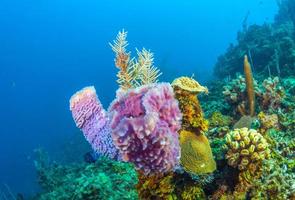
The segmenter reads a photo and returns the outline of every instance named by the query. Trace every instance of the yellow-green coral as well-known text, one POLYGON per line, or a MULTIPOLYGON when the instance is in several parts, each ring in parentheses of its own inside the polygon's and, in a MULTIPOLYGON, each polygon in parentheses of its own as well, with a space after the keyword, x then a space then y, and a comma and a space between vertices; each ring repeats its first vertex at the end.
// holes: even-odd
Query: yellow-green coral
POLYGON ((216 168, 216 164, 214 160, 208 139, 203 135, 197 135, 189 131, 183 130, 180 133, 181 158, 180 159, 182 165, 185 170, 185 171, 189 172, 193 174, 198 174, 209 173, 213 172, 216 168))
POLYGON ((232 120, 232 118, 228 116, 222 115, 222 113, 218 111, 214 111, 212 115, 209 121, 210 121, 210 127, 220 127, 229 126, 231 124, 232 120))
POLYGON ((136 187, 138 192, 139 198, 144 200, 155 199, 168 200, 173 199, 175 187, 175 183, 173 181, 173 173, 165 174, 167 175, 160 174, 152 176, 146 176, 140 173, 139 176, 139 182, 136 187))
POLYGON ((196 185, 188 185, 183 188, 183 192, 181 194, 181 200, 193 200, 202 199, 206 199, 205 193, 204 192, 201 187, 200 187, 196 185))
POLYGON ((263 112, 261 112, 258 114, 258 118, 261 123, 260 131, 263 135, 268 129, 272 128, 279 129, 279 121, 278 116, 279 115, 275 114, 268 115, 263 112))
POLYGON ((182 128, 183 129, 193 129, 196 133, 200 133, 203 131, 207 131, 209 123, 206 119, 204 119, 202 110, 197 97, 196 94, 200 92, 204 92, 209 91, 204 87, 199 85, 198 82, 191 78, 185 77, 181 77, 176 79, 175 79, 172 84, 175 94, 176 97, 179 102, 179 105, 183 115, 182 128))
POLYGON ((254 180, 258 179, 261 175, 262 166, 263 162, 262 161, 270 157, 270 151, 269 146, 267 142, 260 133, 253 129, 242 128, 240 129, 236 129, 230 132, 226 136, 226 141, 228 149, 226 156, 229 165, 233 167, 238 168, 239 172, 239 182, 235 189, 237 193, 241 194, 247 190, 251 185, 254 180))
POLYGON ((292 172, 293 171, 289 172, 281 166, 274 160, 270 160, 264 165, 263 170, 263 175, 261 179, 256 181, 255 182, 250 194, 251 199, 257 200, 262 199, 273 199, 278 200, 293 199, 295 198, 294 175, 292 172))

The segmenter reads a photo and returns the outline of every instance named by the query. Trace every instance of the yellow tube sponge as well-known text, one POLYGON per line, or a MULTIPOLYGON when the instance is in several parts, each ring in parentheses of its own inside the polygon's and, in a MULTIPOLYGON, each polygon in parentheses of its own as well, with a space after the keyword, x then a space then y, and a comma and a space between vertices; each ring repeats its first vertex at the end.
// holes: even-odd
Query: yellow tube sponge
POLYGON ((214 160, 208 139, 203 134, 197 135, 192 132, 184 130, 183 129, 180 133, 181 158, 180 159, 182 165, 185 170, 185 171, 189 172, 193 174, 198 174, 209 173, 213 172, 216 168, 216 164, 214 160))

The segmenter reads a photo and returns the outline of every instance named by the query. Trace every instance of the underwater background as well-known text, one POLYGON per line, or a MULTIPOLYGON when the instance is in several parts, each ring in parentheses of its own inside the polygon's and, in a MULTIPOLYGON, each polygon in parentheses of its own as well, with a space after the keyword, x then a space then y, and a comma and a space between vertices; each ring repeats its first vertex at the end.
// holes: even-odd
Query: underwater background
POLYGON ((230 43, 236 43, 237 31, 241 30, 244 19, 248 15, 247 24, 261 24, 273 21, 274 16, 278 11, 277 2, 270 0, 261 1, 251 0, 246 2, 241 0, 205 1, 158 1, 154 0, 144 1, 59 1, 14 1, 2 0, 0 8, 0 111, 0 184, 9 186, 14 193, 33 194, 39 190, 34 163, 34 149, 41 148, 45 149, 53 160, 66 163, 75 162, 83 162, 83 154, 91 150, 73 121, 69 108, 69 100, 74 92, 88 85, 94 85, 100 100, 105 107, 114 99, 117 87, 116 80, 117 69, 114 65, 114 56, 108 43, 113 41, 119 31, 125 29, 128 33, 129 49, 145 47, 155 53, 155 64, 164 74, 158 79, 170 82, 175 78, 183 75, 196 78, 203 85, 213 79, 213 67, 217 61, 217 57, 225 52, 230 43))

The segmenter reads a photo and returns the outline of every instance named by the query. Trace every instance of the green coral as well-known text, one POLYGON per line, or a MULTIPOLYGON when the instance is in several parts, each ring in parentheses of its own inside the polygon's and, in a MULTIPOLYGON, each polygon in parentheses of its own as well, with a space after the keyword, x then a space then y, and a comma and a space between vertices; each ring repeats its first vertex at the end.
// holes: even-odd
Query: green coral
POLYGON ((68 165, 60 165, 56 163, 49 163, 45 160, 45 156, 41 155, 39 160, 35 161, 38 174, 39 182, 43 190, 38 196, 37 199, 58 199, 56 200, 69 199, 81 200, 108 199, 112 200, 121 199, 138 199, 138 195, 135 189, 135 185, 137 184, 137 173, 131 164, 114 161, 103 158, 99 158, 96 163, 89 164, 85 163, 68 165))
POLYGON ((223 138, 217 138, 213 139, 210 143, 213 155, 216 160, 221 160, 225 159, 225 155, 227 150, 226 149, 225 147, 224 149, 224 145, 226 145, 226 140, 223 138))

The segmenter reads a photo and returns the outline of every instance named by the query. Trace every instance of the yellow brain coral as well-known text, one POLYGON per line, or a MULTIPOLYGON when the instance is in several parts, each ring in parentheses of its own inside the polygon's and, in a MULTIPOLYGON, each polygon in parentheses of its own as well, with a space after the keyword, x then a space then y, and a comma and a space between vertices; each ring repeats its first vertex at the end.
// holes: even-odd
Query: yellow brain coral
POLYGON ((203 135, 197 135, 189 131, 183 130, 180 133, 181 156, 180 160, 183 167, 184 167, 185 171, 195 174, 211 173, 212 172, 216 169, 216 164, 213 158, 212 152, 209 143, 208 139, 203 135))
POLYGON ((200 133, 203 131, 207 131, 209 123, 206 119, 204 119, 202 110, 199 103, 198 99, 196 95, 200 92, 208 92, 207 88, 200 85, 198 82, 191 78, 187 77, 182 77, 175 79, 172 84, 175 94, 176 97, 179 102, 179 106, 181 110, 183 115, 182 128, 191 130, 193 129, 195 133, 200 133))

